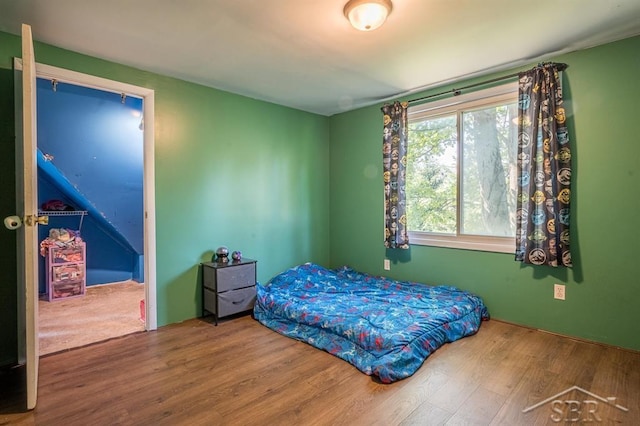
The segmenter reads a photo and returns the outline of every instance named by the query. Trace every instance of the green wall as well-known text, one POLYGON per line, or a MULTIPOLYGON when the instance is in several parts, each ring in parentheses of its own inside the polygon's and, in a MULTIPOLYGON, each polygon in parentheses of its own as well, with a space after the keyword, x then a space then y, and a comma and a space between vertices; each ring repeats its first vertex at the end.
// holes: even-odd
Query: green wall
MULTIPOLYGON (((308 261, 329 264, 329 118, 267 103, 89 57, 36 42, 35 53, 38 62, 149 88, 155 89, 155 144, 158 326, 200 316, 199 262, 210 261, 217 246, 226 245, 232 250, 242 250, 244 257, 258 259, 258 279, 263 282, 288 267, 308 261)), ((12 58, 20 55, 20 38, 0 32, 0 142, 3 154, 0 158, 0 174, 3 183, 0 210, 2 218, 15 212, 14 168, 14 109, 12 58)), ((15 234, 4 229, 0 230, 0 241, 4 250, 0 272, 0 343, 0 366, 15 359, 16 277, 15 234)))
MULTIPOLYGON (((640 236, 637 219, 640 208, 640 143, 637 131, 640 93, 640 36, 610 44, 553 58, 569 65, 563 77, 566 105, 573 120, 570 130, 574 166, 573 181, 572 253, 575 266, 571 270, 542 267, 522 266, 513 260, 513 255, 419 246, 411 246, 410 250, 385 250, 383 246, 383 189, 381 175, 381 149, 382 117, 378 105, 331 117, 331 265, 335 267, 344 264, 372 273, 433 284, 450 284, 476 292, 485 299, 493 318, 554 332, 623 347, 640 350, 640 277, 634 248, 640 236), (566 283, 566 301, 553 300, 553 283, 566 283), (392 260, 391 272, 382 270, 385 256, 392 260)), ((410 97, 414 98, 452 88, 444 86, 410 97)), ((485 77, 481 80, 517 72, 518 69, 485 77)), ((457 87, 480 80, 455 83, 457 87)))

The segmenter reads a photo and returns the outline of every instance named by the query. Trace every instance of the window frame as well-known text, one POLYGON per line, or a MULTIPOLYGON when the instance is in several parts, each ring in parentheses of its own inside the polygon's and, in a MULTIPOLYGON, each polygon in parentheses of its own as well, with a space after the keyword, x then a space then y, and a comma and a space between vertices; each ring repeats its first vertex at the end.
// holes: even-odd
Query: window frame
MULTIPOLYGON (((456 171, 457 176, 456 207, 456 234, 450 234, 408 230, 410 244, 438 247, 515 254, 515 234, 511 237, 502 237, 467 234, 460 234, 462 181, 462 153, 463 145, 461 139, 461 120, 457 120, 458 134, 457 158, 456 171)), ((510 103, 518 101, 518 82, 514 81, 450 98, 438 100, 409 107, 408 112, 409 123, 421 118, 430 118, 453 113, 458 114, 463 110, 476 109, 484 105, 494 105, 499 102, 510 103)))

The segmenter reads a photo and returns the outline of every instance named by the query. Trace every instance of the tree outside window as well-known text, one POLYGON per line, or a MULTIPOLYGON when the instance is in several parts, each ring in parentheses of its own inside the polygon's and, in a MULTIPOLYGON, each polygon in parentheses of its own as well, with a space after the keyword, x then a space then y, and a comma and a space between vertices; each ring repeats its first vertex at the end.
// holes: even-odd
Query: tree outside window
POLYGON ((409 107, 409 117, 407 179, 407 214, 412 243, 484 250, 514 252, 515 212, 517 189, 516 175, 517 153, 517 85, 512 84, 473 93, 434 103, 409 107))

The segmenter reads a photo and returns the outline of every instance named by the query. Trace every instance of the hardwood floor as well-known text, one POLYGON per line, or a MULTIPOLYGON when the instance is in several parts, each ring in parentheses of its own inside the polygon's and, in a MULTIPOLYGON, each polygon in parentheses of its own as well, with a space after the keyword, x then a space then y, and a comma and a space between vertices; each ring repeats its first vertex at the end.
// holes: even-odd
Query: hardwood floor
POLYGON ((483 323, 478 334, 444 346, 436 351, 413 377, 388 385, 380 384, 334 356, 268 330, 247 316, 221 322, 217 328, 207 321, 198 319, 41 358, 38 408, 28 413, 0 414, 0 424, 88 425, 373 425, 498 424, 502 425, 574 423, 586 420, 604 424, 640 424, 640 353, 592 344, 491 320, 483 323))

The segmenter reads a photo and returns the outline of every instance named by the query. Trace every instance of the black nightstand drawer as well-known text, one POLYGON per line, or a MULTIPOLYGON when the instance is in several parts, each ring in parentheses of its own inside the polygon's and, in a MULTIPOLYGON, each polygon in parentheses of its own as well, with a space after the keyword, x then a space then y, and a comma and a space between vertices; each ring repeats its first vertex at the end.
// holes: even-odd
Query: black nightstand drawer
POLYGON ((225 292, 218 294, 218 304, 219 312, 218 316, 222 317, 249 310, 252 310, 255 302, 256 292, 255 286, 225 292))
POLYGON ((227 291, 256 285, 255 284, 256 273, 255 268, 255 263, 250 264, 247 264, 219 269, 217 275, 217 289, 218 293, 227 291))

